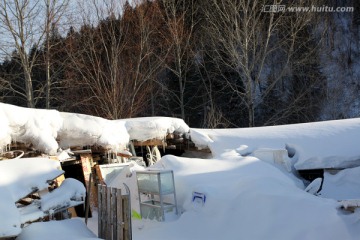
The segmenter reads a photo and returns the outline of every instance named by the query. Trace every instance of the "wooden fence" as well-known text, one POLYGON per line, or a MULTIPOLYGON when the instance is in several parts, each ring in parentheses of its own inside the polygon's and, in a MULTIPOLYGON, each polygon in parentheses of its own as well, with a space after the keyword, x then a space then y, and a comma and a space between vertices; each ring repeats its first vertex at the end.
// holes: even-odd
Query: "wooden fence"
POLYGON ((121 189, 111 188, 104 185, 99 184, 98 187, 98 237, 107 240, 132 240, 131 223, 131 214, 130 197, 130 192, 128 191, 127 195, 122 195, 121 189))

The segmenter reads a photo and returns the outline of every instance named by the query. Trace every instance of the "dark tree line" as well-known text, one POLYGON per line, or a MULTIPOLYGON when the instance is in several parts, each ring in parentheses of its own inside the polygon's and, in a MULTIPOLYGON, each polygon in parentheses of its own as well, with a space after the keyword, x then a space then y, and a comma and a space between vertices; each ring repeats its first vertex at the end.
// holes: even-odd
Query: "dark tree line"
MULTIPOLYGON (((2 102, 29 107, 25 92, 27 79, 32 79, 33 107, 58 109, 62 111, 84 113, 112 119, 157 115, 181 117, 192 127, 238 127, 283 124, 313 121, 318 120, 322 102, 326 96, 326 78, 322 74, 319 63, 318 49, 323 34, 314 34, 314 29, 321 19, 313 13, 262 12, 263 4, 273 4, 266 1, 234 0, 211 0, 207 1, 183 0, 157 0, 143 2, 134 7, 127 3, 119 6, 122 11, 112 5, 98 5, 89 2, 89 8, 93 9, 91 21, 83 15, 81 28, 70 27, 66 34, 60 34, 56 24, 49 25, 47 34, 40 44, 34 44, 25 56, 16 48, 0 65, 0 98, 2 102), (30 69, 24 70, 24 57, 32 60, 30 69)), ((313 5, 314 1, 305 1, 305 5, 313 5)))

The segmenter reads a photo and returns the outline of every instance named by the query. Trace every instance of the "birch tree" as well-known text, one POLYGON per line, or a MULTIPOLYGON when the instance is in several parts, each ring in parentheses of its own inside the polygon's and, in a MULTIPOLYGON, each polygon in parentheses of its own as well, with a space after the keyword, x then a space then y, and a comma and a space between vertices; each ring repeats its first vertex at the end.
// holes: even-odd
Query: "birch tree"
POLYGON ((166 25, 166 30, 168 33, 168 55, 165 67, 169 71, 176 77, 177 85, 175 89, 171 89, 167 84, 161 83, 161 85, 175 102, 180 110, 180 117, 185 120, 186 115, 185 108, 189 101, 184 97, 190 80, 188 77, 188 73, 194 60, 193 45, 192 40, 196 23, 196 19, 194 17, 194 12, 196 12, 196 6, 193 0, 190 1, 164 0, 162 2, 164 9, 164 14, 166 25))

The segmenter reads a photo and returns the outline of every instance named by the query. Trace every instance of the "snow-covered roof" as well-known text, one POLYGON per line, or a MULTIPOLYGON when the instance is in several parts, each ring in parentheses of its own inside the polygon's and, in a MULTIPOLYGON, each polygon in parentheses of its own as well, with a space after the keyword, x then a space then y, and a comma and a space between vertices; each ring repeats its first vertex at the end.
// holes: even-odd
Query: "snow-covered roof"
POLYGON ((0 148, 12 142, 10 141, 16 141, 28 143, 32 143, 36 149, 54 155, 59 148, 67 148, 73 146, 97 145, 118 151, 123 150, 130 140, 134 140, 143 141, 151 139, 164 139, 168 133, 178 132, 181 133, 187 133, 189 128, 182 119, 163 117, 157 117, 139 118, 116 120, 110 120, 89 115, 61 112, 54 110, 33 109, 20 107, 2 103, 0 103, 0 124, 1 128, 0 135, 0 148))
POLYGON ((360 150, 358 143, 360 136, 360 117, 353 119, 349 119, 307 123, 265 127, 231 129, 191 129, 190 135, 193 142, 200 147, 209 147, 215 157, 223 155, 230 149, 236 154, 244 156, 253 154, 255 150, 264 149, 286 149, 295 165, 295 169, 338 168, 360 166, 360 150))

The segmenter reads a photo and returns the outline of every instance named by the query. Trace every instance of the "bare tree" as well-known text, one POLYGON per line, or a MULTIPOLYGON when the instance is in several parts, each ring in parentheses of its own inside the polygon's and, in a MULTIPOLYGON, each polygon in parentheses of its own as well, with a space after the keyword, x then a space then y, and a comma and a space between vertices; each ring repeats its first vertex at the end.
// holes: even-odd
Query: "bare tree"
POLYGON ((193 0, 189 1, 167 0, 163 0, 162 3, 164 7, 166 27, 168 34, 168 60, 166 63, 166 69, 176 76, 177 80, 177 86, 175 90, 170 88, 167 84, 162 83, 160 84, 177 104, 180 109, 180 117, 185 120, 186 115, 185 110, 188 101, 185 97, 185 93, 189 83, 188 73, 194 59, 194 54, 193 50, 194 46, 192 42, 196 20, 194 14, 196 11, 196 5, 193 0))
MULTIPOLYGON (((226 84, 242 99, 247 109, 249 126, 255 126, 255 110, 273 90, 281 85, 283 80, 289 73, 290 65, 294 64, 292 60, 295 54, 298 54, 296 47, 305 46, 309 39, 302 43, 299 41, 302 31, 306 30, 312 18, 311 13, 298 12, 288 13, 286 11, 274 12, 263 12, 263 7, 269 2, 254 0, 243 0, 239 1, 231 0, 210 0, 204 10, 207 22, 205 26, 209 43, 215 55, 214 62, 219 65, 219 69, 228 69, 236 73, 238 77, 235 81, 227 80, 226 84), (273 58, 278 60, 277 65, 270 65, 273 58), (269 75, 270 68, 277 72, 272 76, 269 75)), ((302 64, 314 50, 310 49, 307 54, 297 59, 297 64, 302 64)), ((282 5, 281 1, 274 1, 273 5, 282 5)))
POLYGON ((84 16, 84 26, 80 31, 80 39, 74 41, 78 43, 75 48, 68 52, 71 62, 71 67, 77 79, 69 79, 69 87, 77 89, 81 96, 81 101, 75 101, 76 107, 81 107, 82 111, 113 119, 137 116, 139 112, 150 105, 151 82, 155 77, 164 59, 157 54, 153 41, 160 23, 155 19, 159 10, 157 4, 149 2, 134 8, 127 4, 123 5, 116 1, 109 1, 102 4, 94 1, 86 8, 93 12, 84 16), (95 18, 88 19, 88 16, 96 16, 95 23, 98 27, 90 27, 95 18))
MULTIPOLYGON (((40 13, 39 1, 21 0, 16 0, 12 1, 2 0, 0 3, 0 27, 11 39, 19 56, 20 61, 24 74, 25 87, 26 87, 25 91, 20 93, 20 94, 26 98, 28 107, 35 107, 35 104, 33 88, 33 81, 31 75, 32 68, 33 68, 36 56, 34 54, 31 59, 28 52, 31 46, 39 46, 43 36, 36 27, 37 18, 40 13)), ((12 45, 8 45, 1 48, 2 52, 8 53, 8 47, 12 45)))
POLYGON ((51 88, 52 84, 51 73, 51 51, 54 46, 51 41, 50 36, 52 30, 57 27, 60 21, 66 12, 67 8, 69 4, 69 0, 44 0, 45 5, 46 9, 45 32, 45 58, 46 80, 46 108, 49 109, 51 104, 51 88))
MULTIPOLYGON (((0 46, 0 50, 4 56, 11 56, 13 48, 15 49, 21 66, 23 71, 25 89, 12 87, 14 83, 7 79, 9 90, 15 92, 26 100, 28 107, 35 107, 38 101, 43 93, 45 88, 45 84, 41 85, 39 89, 34 89, 32 73, 34 67, 38 61, 40 52, 38 50, 45 39, 49 40, 50 26, 53 24, 57 24, 63 12, 68 1, 46 0, 43 2, 40 0, 1 0, 0 5, 0 28, 4 37, 0 46), (36 50, 30 54, 31 48, 36 50), (43 20, 44 15, 46 20, 43 20)), ((48 84, 46 84, 47 92, 47 99, 50 99, 50 78, 48 75, 48 84)), ((47 68, 49 69, 49 62, 50 60, 48 55, 47 60, 47 68)))

